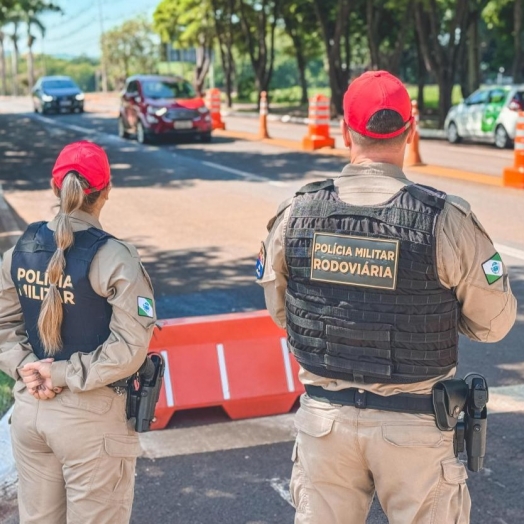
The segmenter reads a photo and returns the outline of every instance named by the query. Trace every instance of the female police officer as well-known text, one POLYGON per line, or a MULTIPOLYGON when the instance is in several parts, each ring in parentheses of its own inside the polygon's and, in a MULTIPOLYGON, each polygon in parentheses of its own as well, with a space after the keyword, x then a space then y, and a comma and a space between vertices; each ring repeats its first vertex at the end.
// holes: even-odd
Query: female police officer
POLYGON ((110 192, 110 167, 104 151, 93 143, 83 141, 68 145, 59 155, 52 173, 52 188, 60 200, 60 212, 53 221, 31 224, 13 249, 5 254, 0 277, 0 368, 17 380, 14 390, 15 402, 12 418, 12 441, 19 477, 19 503, 21 524, 120 524, 129 522, 133 497, 135 464, 140 448, 137 435, 126 419, 126 396, 121 389, 109 385, 135 373, 144 361, 155 321, 151 283, 141 264, 136 249, 102 231, 98 218, 110 192))

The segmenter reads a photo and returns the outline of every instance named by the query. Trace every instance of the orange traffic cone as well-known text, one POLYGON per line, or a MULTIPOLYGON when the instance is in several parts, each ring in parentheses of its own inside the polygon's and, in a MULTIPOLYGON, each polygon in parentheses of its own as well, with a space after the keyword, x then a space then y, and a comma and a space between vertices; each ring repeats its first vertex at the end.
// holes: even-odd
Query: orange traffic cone
POLYGON ((335 144, 335 140, 330 135, 330 102, 329 98, 323 95, 317 95, 310 98, 308 121, 309 119, 308 134, 303 138, 302 145, 303 150, 314 150, 326 147, 333 148, 335 144))
POLYGON ((419 127, 420 115, 417 101, 413 99, 412 104, 412 116, 413 116, 416 129, 412 142, 408 146, 407 153, 404 162, 404 167, 410 167, 415 166, 424 165, 423 161, 422 161, 419 149, 419 127))
POLYGON ((514 166, 505 168, 503 172, 503 185, 509 187, 524 189, 524 112, 520 110, 518 118, 514 143, 514 166))
POLYGON ((260 116, 259 135, 259 139, 266 139, 270 138, 269 136, 267 123, 268 109, 267 92, 263 90, 260 94, 260 116))
POLYGON ((221 115, 221 97, 220 90, 216 88, 207 90, 206 96, 205 103, 210 112, 212 121, 212 130, 218 129, 223 130, 225 129, 225 124, 222 120, 221 115))

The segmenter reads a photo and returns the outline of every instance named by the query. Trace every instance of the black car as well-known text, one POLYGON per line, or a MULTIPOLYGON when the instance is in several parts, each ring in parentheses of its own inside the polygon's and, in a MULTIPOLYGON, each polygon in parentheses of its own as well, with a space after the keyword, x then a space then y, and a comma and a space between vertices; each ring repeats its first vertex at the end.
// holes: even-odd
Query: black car
POLYGON ((84 94, 71 78, 64 76, 46 76, 39 79, 36 83, 32 91, 34 111, 45 114, 51 111, 60 112, 83 112, 84 108, 84 94))

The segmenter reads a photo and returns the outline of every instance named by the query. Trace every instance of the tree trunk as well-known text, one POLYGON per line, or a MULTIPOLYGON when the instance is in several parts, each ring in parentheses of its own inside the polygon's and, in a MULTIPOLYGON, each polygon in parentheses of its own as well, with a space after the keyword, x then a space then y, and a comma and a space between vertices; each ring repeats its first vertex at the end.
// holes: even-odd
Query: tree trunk
POLYGON ((374 5, 374 0, 366 0, 366 6, 367 36, 370 54, 370 69, 375 70, 379 69, 380 67, 379 38, 378 27, 380 19, 381 10, 376 9, 374 5))
POLYGON ((18 36, 16 32, 12 36, 13 47, 12 60, 12 93, 14 96, 18 96, 18 61, 19 57, 18 40, 18 36))
MULTIPOLYGON (((332 113, 338 115, 343 115, 343 96, 347 88, 349 76, 349 68, 342 68, 342 56, 341 49, 342 37, 348 33, 350 0, 338 0, 336 22, 334 25, 330 23, 326 15, 325 9, 324 0, 314 0, 315 11, 320 24, 327 51, 329 81, 331 90, 331 101, 332 113)), ((349 57, 346 56, 345 65, 349 57)))
POLYGON ((469 93, 468 95, 476 90, 480 87, 480 56, 479 33, 479 24, 478 15, 475 14, 467 33, 468 38, 467 41, 468 81, 468 87, 469 93))
POLYGON ((28 55, 27 62, 28 84, 30 93, 34 85, 34 57, 32 49, 34 42, 34 37, 30 34, 28 34, 28 55))
POLYGON ((0 30, 0 82, 1 80, 0 95, 5 96, 7 92, 6 71, 5 51, 4 46, 4 40, 5 34, 0 30))
POLYGON ((199 96, 203 96, 205 79, 209 71, 210 65, 210 51, 207 47, 203 46, 199 46, 196 50, 196 58, 197 56, 195 71, 195 88, 199 96))
POLYGON ((454 80, 452 72, 449 69, 443 68, 438 77, 439 94, 438 117, 438 124, 439 128, 442 128, 447 114, 452 105, 452 93, 454 84, 454 80))
POLYGON ((514 83, 520 83, 522 80, 522 46, 521 42, 522 20, 523 13, 522 0, 515 0, 514 11, 514 52, 513 71, 512 71, 514 83))
POLYGON ((308 104, 308 89, 306 75, 306 61, 303 50, 303 43, 299 33, 297 30, 296 24, 292 16, 288 14, 283 16, 285 24, 286 30, 293 43, 297 65, 297 68, 299 76, 299 82, 302 91, 301 100, 301 104, 308 104))
POLYGON ((415 39, 417 51, 417 88, 418 86, 417 100, 419 112, 421 113, 425 110, 424 103, 424 90, 426 79, 427 72, 420 44, 420 41, 417 33, 415 31, 415 39))

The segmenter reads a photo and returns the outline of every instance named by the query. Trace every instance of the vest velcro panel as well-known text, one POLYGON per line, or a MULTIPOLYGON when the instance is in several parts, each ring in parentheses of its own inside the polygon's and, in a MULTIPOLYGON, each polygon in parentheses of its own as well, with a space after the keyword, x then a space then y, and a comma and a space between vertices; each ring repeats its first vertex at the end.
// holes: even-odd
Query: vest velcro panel
POLYGON ((292 205, 286 232, 285 253, 289 274, 286 302, 288 341, 290 348, 304 368, 322 376, 360 382, 410 383, 447 373, 457 362, 459 304, 453 293, 440 284, 436 266, 436 222, 445 202, 445 194, 423 186, 407 186, 382 206, 354 206, 341 201, 332 185, 297 193, 292 205), (316 233, 344 235, 365 239, 397 240, 399 244, 396 289, 380 289, 343 283, 312 280, 313 239, 316 233))

